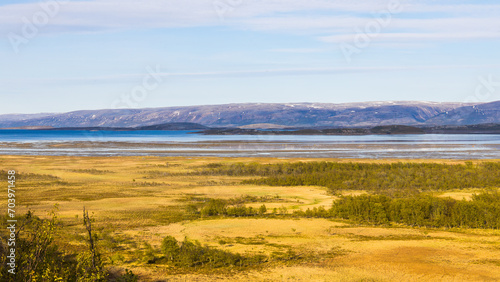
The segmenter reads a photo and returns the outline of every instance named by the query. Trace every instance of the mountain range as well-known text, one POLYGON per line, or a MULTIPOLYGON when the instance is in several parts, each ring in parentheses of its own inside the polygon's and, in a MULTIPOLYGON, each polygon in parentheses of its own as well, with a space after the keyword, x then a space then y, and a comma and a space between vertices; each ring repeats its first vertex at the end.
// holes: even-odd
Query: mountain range
POLYGON ((271 128, 276 127, 366 127, 386 125, 435 126, 451 125, 455 126, 492 123, 500 123, 500 101, 474 104, 468 103, 450 103, 400 101, 402 102, 370 102, 337 104, 329 103, 251 103, 155 108, 133 109, 113 109, 76 111, 65 113, 29 114, 16 114, 0 115, 0 128, 29 127, 144 127, 170 123, 195 123, 209 127, 251 127, 256 124, 271 128))

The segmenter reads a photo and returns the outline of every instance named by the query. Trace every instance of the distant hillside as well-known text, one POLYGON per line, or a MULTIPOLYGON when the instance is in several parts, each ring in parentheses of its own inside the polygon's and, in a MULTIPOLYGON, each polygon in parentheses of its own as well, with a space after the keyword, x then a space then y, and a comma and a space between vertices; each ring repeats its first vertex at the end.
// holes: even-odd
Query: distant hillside
POLYGON ((161 108, 96 110, 78 111, 58 114, 18 115, 0 115, 0 128, 31 126, 73 127, 127 127, 156 126, 169 123, 195 123, 210 127, 258 127, 270 124, 277 129, 281 126, 304 127, 370 127, 396 124, 401 125, 419 126, 424 125, 464 125, 480 123, 500 123, 500 102, 478 104, 419 102, 374 102, 341 104, 309 103, 268 104, 262 103, 195 106, 161 108))
POLYGON ((33 119, 50 116, 57 114, 58 113, 40 113, 38 114, 8 114, 0 115, 0 121, 19 121, 33 119))
POLYGON ((206 135, 373 135, 428 134, 500 134, 500 124, 482 124, 478 125, 446 126, 422 127, 417 127, 402 125, 380 126, 369 128, 350 128, 346 127, 342 128, 290 128, 285 130, 277 129, 260 129, 228 128, 213 128, 197 132, 206 135))
POLYGON ((266 123, 262 123, 260 124, 251 124, 247 125, 239 126, 239 128, 244 129, 280 129, 291 128, 288 126, 273 124, 266 123))
POLYGON ((0 128, 1 129, 16 129, 33 130, 48 129, 52 129, 55 127, 47 126, 21 126, 23 127, 18 127, 4 128, 0 128))
POLYGON ((168 123, 153 125, 136 127, 137 130, 198 130, 207 129, 207 127, 199 124, 193 123, 184 122, 182 123, 168 123))
POLYGON ((475 105, 466 106, 442 113, 428 120, 426 124, 443 125, 470 125, 475 124, 496 123, 500 123, 500 100, 495 102, 487 103, 475 105))

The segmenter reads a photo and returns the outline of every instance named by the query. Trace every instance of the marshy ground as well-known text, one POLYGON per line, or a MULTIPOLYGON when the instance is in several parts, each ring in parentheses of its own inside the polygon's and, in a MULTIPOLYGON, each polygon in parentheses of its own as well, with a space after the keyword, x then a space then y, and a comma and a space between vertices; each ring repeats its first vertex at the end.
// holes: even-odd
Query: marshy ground
MULTIPOLYGON (((19 214, 31 210, 43 218, 57 203, 58 207, 59 231, 56 241, 67 250, 76 252, 84 247, 79 239, 85 235, 84 228, 80 223, 83 207, 93 213, 102 251, 110 269, 122 273, 126 267, 138 275, 141 281, 211 281, 216 280, 257 281, 500 281, 500 229, 425 227, 391 223, 378 225, 337 218, 318 218, 292 215, 294 211, 324 207, 328 209, 343 195, 360 195, 374 193, 366 189, 344 190, 333 193, 325 186, 274 186, 241 183, 256 176, 194 173, 205 168, 236 163, 255 163, 260 164, 322 161, 318 159, 306 159, 175 157, 79 157, 33 156, 0 156, 3 170, 16 170, 20 177, 17 183, 16 200, 19 214), (179 240, 199 241, 201 245, 249 257, 260 257, 259 262, 245 267, 225 267, 210 269, 200 267, 182 268, 161 260, 160 244, 165 236, 172 236, 179 240), (237 217, 220 215, 203 216, 198 213, 208 201, 217 199, 256 210, 265 204, 266 213, 237 217)), ((434 196, 470 201, 473 194, 480 193, 487 187, 450 188, 446 190, 426 191, 434 196)), ((328 160, 341 163, 394 163, 402 160, 328 160)), ((411 163, 465 164, 458 160, 406 160, 411 163)), ((498 191, 498 187, 488 187, 488 191, 498 191)), ((6 202, 5 192, 0 198, 0 202, 6 202)))

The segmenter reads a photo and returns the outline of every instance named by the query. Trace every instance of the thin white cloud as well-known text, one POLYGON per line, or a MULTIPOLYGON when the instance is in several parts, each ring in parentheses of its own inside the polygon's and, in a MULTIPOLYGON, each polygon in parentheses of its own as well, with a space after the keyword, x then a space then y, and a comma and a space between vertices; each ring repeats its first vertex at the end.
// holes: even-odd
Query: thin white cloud
POLYGON ((269 50, 270 52, 283 53, 295 53, 302 54, 315 53, 319 53, 328 51, 327 49, 311 48, 283 48, 279 49, 273 49, 269 50))
MULTIPOLYGON (((388 33, 374 34, 373 37, 378 41, 397 41, 401 42, 416 41, 426 41, 461 40, 484 39, 500 39, 500 32, 480 32, 478 33, 388 33)), ((342 35, 336 35, 320 37, 319 39, 322 41, 332 43, 344 43, 352 42, 356 36, 352 34, 346 34, 342 35)))
MULTIPOLYGON (((388 66, 366 67, 343 67, 321 68, 293 68, 253 70, 231 71, 197 72, 186 72, 182 73, 162 72, 155 74, 165 79, 184 78, 220 78, 243 77, 259 77, 282 76, 307 75, 335 75, 355 73, 378 72, 408 71, 423 70, 456 69, 491 68, 498 68, 500 65, 496 64, 490 65, 440 65, 418 66, 388 66)), ((144 78, 145 73, 139 74, 125 74, 91 77, 65 78, 31 79, 0 81, 3 84, 55 84, 68 83, 72 84, 85 83, 124 83, 139 80, 144 78)))
MULTIPOLYGON (((377 12, 388 10, 389 0, 361 0, 357 1, 343 0, 245 0, 238 1, 212 0, 94 0, 92 1, 71 1, 61 5, 55 15, 50 17, 48 24, 40 29, 40 33, 81 33, 115 31, 136 29, 190 27, 209 26, 228 26, 238 29, 258 31, 300 34, 316 38, 323 42, 335 43, 352 41, 353 37, 369 23, 376 20, 377 12)), ((416 41, 446 41, 489 39, 497 39, 500 28, 500 5, 463 4, 459 5, 443 5, 444 1, 401 1, 402 12, 391 15, 392 19, 376 38, 382 42, 401 43, 416 41)), ((37 12, 43 11, 39 3, 0 5, 0 33, 6 35, 12 32, 20 34, 24 25, 23 18, 31 20, 37 12)), ((295 51, 282 49, 281 52, 293 52, 295 51)), ((302 52, 296 48, 297 53, 302 52)))
MULTIPOLYGON (((362 24, 374 17, 365 15, 387 10, 391 1, 383 0, 360 0, 356 1, 340 0, 243 0, 239 1, 209 0, 96 0, 92 1, 71 1, 60 6, 57 14, 51 18, 48 24, 53 30, 71 32, 81 32, 87 30, 105 30, 148 28, 161 28, 222 25, 239 26, 243 28, 293 31, 295 29, 310 29, 314 31, 321 29, 347 28, 362 24)), ((400 1, 403 13, 427 13, 431 12, 448 13, 450 20, 445 17, 437 20, 444 23, 455 18, 473 17, 477 19, 488 18, 496 19, 500 10, 500 5, 448 5, 422 4, 422 1, 400 1)), ((0 30, 4 32, 20 30, 23 24, 23 17, 30 20, 36 12, 43 11, 38 3, 0 5, 0 30)), ((435 25, 436 19, 417 19, 414 25, 422 23, 426 20, 433 23, 435 28, 441 26, 435 25)))
MULTIPOLYGON (((47 27, 56 27, 67 32, 99 29, 104 31, 108 30, 123 29, 152 28, 166 28, 192 26, 200 26, 216 24, 220 20, 213 6, 213 1, 196 1, 192 0, 176 1, 155 1, 151 0, 133 1, 102 0, 104 1, 73 1, 62 4, 57 8, 58 12, 50 16, 47 27)), ((31 21, 35 13, 45 11, 37 2, 36 4, 23 4, 0 6, 0 30, 5 31, 13 31, 21 28, 24 23, 23 17, 31 21)))
POLYGON ((349 16, 318 16, 314 17, 298 16, 282 16, 278 17, 265 17, 241 20, 240 23, 244 26, 252 28, 256 30, 262 30, 288 32, 306 32, 311 33, 334 32, 345 33, 350 32, 354 33, 357 29, 363 31, 368 23, 377 23, 384 30, 402 30, 438 32, 440 31, 449 32, 465 32, 469 31, 473 32, 496 31, 500 31, 500 18, 478 18, 468 17, 415 19, 399 18, 394 17, 385 27, 382 21, 377 22, 377 17, 368 18, 349 16))

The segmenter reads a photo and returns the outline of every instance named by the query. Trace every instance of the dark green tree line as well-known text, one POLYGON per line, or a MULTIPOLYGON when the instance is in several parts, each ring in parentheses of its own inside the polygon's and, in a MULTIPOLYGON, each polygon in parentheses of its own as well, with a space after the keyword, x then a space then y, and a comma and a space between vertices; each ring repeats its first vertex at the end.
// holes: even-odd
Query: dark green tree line
POLYGON ((500 229, 500 193, 496 192, 491 192, 474 195, 471 201, 463 200, 459 201, 449 198, 442 198, 422 195, 405 198, 393 198, 383 195, 372 195, 350 196, 343 197, 334 203, 329 213, 331 217, 347 219, 362 222, 374 224, 385 224, 389 222, 400 223, 413 226, 442 227, 450 227, 483 228, 500 229))
POLYGON ((276 186, 323 186, 329 188, 333 192, 345 190, 364 190, 392 195, 409 195, 431 190, 447 190, 451 189, 500 187, 500 162, 486 162, 475 164, 469 162, 462 164, 414 163, 405 163, 401 162, 385 164, 368 163, 310 162, 308 163, 299 162, 295 163, 261 164, 256 163, 216 164, 208 165, 194 174, 213 175, 244 176, 260 176, 261 178, 247 180, 242 183, 276 186))

